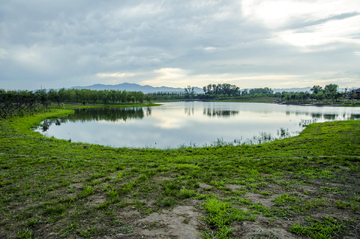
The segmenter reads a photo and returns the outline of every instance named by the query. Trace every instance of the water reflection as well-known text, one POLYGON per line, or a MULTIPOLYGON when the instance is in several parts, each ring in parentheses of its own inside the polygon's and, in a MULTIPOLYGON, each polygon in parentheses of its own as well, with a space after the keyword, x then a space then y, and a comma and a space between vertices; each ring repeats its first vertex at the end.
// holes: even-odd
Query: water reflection
MULTIPOLYGON (((78 121, 82 122, 91 121, 98 121, 103 120, 108 121, 115 122, 120 120, 125 121, 129 119, 140 119, 144 118, 144 112, 143 108, 139 107, 133 108, 101 108, 83 109, 79 109, 75 110, 75 114, 70 115, 67 119, 72 122, 78 121)), ((147 112, 146 110, 146 115, 148 116, 152 115, 149 106, 147 112)))
POLYGON ((194 115, 194 107, 189 107, 187 105, 184 109, 185 115, 189 116, 194 115))
POLYGON ((75 113, 68 116, 67 118, 49 119, 44 120, 40 125, 41 132, 46 132, 52 124, 59 126, 63 123, 72 122, 82 122, 101 121, 105 121, 116 122, 120 120, 125 121, 125 122, 130 119, 140 119, 144 118, 144 115, 151 116, 151 108, 147 106, 146 110, 140 107, 136 107, 132 108, 101 108, 79 109, 75 109, 75 113))
POLYGON ((239 113, 239 111, 229 110, 221 110, 214 108, 204 108, 203 113, 203 115, 207 115, 209 117, 228 117, 232 116, 240 114, 239 113))
POLYGON ((322 114, 318 113, 313 113, 311 114, 312 118, 322 118, 322 114))
POLYGON ((351 118, 360 119, 360 109, 355 108, 333 107, 291 106, 268 104, 201 102, 180 102, 176 103, 167 103, 159 107, 129 108, 108 108, 86 109, 77 110, 66 118, 44 120, 37 131, 45 135, 67 140, 71 139, 72 142, 85 142, 120 147, 142 147, 161 148, 185 146, 223 145, 229 143, 233 145, 244 144, 256 144, 296 135, 303 130, 305 126, 312 123, 333 120, 346 120, 351 118))
POLYGON ((331 120, 335 120, 336 117, 337 119, 337 115, 335 114, 324 114, 324 119, 331 120))

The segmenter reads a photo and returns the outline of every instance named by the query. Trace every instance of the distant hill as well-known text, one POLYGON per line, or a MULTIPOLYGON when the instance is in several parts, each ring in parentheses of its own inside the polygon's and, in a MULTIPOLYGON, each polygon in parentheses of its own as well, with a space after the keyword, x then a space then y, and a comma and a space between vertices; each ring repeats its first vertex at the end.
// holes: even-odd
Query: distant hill
MULTIPOLYGON (((149 85, 145 85, 143 86, 133 83, 121 83, 123 84, 113 85, 96 84, 88 86, 78 86, 70 87, 70 89, 80 89, 101 90, 116 90, 137 91, 141 91, 144 93, 165 92, 183 92, 185 88, 175 88, 162 86, 160 87, 154 87, 149 85)), ((203 91, 200 87, 196 87, 195 86, 194 91, 198 93, 203 93, 203 91)))
MULTIPOLYGON (((70 87, 70 89, 80 89, 101 90, 116 90, 137 91, 141 91, 144 93, 165 92, 183 92, 185 88, 176 88, 163 86, 159 87, 155 87, 148 85, 141 86, 141 85, 134 83, 121 83, 123 84, 112 85, 96 84, 88 86, 78 86, 70 87)), ((303 92, 307 91, 310 92, 311 87, 306 87, 302 88, 274 88, 274 93, 279 92, 303 92)), ((196 87, 194 89, 196 93, 204 93, 202 88, 196 87)), ((245 89, 240 89, 241 91, 245 89)), ((250 90, 251 88, 247 89, 250 90)))
POLYGON ((310 92, 310 89, 313 87, 305 87, 303 88, 277 88, 273 89, 274 93, 278 92, 282 93, 283 91, 288 92, 303 92, 307 91, 310 92))

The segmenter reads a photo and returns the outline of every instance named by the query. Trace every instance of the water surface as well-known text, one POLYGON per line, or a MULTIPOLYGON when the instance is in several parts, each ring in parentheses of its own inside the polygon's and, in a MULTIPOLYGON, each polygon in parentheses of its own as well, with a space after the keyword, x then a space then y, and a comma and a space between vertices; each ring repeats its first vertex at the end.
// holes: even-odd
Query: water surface
POLYGON ((161 106, 156 107, 130 108, 99 108, 76 110, 75 114, 60 119, 43 121, 41 126, 35 130, 46 136, 69 140, 73 142, 83 142, 118 147, 131 147, 174 148, 188 146, 199 146, 220 144, 224 142, 249 143, 257 143, 287 136, 293 136, 299 134, 306 124, 314 122, 322 122, 332 120, 346 120, 352 118, 360 118, 360 108, 340 107, 327 107, 305 106, 285 105, 258 103, 200 102, 178 102, 174 103, 165 103, 161 106))

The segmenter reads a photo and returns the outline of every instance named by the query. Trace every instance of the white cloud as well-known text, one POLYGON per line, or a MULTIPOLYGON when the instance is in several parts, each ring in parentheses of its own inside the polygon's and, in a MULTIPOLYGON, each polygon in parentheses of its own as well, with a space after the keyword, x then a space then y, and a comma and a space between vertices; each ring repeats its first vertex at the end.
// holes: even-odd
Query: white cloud
POLYGON ((209 51, 215 50, 218 48, 214 47, 205 47, 204 50, 209 51))
POLYGON ((135 73, 121 73, 117 72, 119 73, 101 73, 95 74, 98 76, 102 78, 107 77, 123 78, 126 77, 132 77, 136 75, 135 73))
POLYGON ((355 39, 351 37, 353 34, 357 34, 360 30, 360 25, 358 24, 360 21, 360 16, 359 16, 339 21, 335 21, 327 22, 316 27, 317 28, 315 31, 303 32, 297 32, 293 30, 285 31, 280 33, 279 37, 284 40, 284 41, 294 45, 303 47, 310 46, 316 46, 323 45, 340 42, 346 44, 355 44, 360 45, 360 39, 355 39))

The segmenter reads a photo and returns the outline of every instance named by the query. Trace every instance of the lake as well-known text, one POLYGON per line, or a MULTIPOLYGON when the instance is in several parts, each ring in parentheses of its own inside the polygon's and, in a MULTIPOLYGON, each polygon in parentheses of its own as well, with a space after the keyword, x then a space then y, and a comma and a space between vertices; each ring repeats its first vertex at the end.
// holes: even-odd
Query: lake
POLYGON ((75 113, 65 118, 44 120, 36 130, 45 136, 68 140, 115 147, 155 148, 166 149, 164 148, 193 147, 223 145, 230 142, 234 144, 256 144, 271 141, 275 139, 298 135, 303 130, 305 125, 315 122, 321 122, 333 120, 347 120, 351 118, 360 119, 360 107, 326 107, 285 105, 258 103, 200 102, 171 102, 156 107, 122 108, 96 108, 75 110, 75 113))

